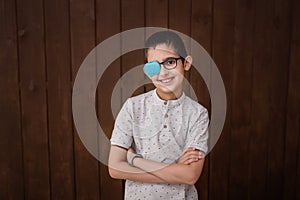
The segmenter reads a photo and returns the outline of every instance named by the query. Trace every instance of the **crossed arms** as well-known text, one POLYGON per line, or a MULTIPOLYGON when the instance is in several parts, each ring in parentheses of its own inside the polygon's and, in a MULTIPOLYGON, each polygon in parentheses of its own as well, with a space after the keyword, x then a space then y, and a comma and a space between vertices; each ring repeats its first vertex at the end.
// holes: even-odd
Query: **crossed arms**
POLYGON ((156 183, 184 184, 188 184, 192 185, 196 183, 201 174, 203 168, 204 160, 204 154, 198 150, 191 148, 186 149, 182 154, 177 163, 167 164, 144 159, 142 158, 134 158, 134 166, 130 166, 127 161, 128 154, 134 153, 132 149, 128 150, 118 146, 112 145, 110 150, 109 163, 109 173, 112 178, 119 179, 123 179, 135 181, 139 182, 156 183))

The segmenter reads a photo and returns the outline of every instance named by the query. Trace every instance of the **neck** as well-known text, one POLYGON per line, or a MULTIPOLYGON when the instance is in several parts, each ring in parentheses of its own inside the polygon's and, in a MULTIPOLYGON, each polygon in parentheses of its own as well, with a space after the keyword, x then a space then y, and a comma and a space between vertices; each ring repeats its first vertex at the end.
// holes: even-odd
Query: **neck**
POLYGON ((182 94, 183 92, 182 90, 177 92, 162 92, 161 90, 157 89, 157 95, 163 100, 175 100, 179 98, 182 94))

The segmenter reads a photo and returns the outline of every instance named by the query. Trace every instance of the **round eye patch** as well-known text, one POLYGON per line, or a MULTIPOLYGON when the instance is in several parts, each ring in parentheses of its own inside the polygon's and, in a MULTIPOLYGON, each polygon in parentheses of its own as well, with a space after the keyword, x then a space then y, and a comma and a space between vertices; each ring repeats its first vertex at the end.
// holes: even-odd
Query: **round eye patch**
POLYGON ((152 61, 147 63, 144 65, 144 73, 149 76, 153 76, 159 74, 160 72, 160 64, 156 61, 152 61))

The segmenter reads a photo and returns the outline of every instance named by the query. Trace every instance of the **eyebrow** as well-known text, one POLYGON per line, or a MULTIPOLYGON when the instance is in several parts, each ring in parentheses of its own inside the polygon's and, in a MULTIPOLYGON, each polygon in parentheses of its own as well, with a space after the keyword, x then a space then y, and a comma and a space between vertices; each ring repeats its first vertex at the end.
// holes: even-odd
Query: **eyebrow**
POLYGON ((165 58, 162 62, 160 62, 157 60, 147 61, 149 60, 145 59, 145 63, 149 62, 156 61, 159 63, 162 63, 168 60, 168 59, 175 58, 177 58, 172 56, 170 57, 165 58))
POLYGON ((177 58, 175 57, 169 57, 165 58, 162 62, 164 62, 168 60, 168 59, 177 58))

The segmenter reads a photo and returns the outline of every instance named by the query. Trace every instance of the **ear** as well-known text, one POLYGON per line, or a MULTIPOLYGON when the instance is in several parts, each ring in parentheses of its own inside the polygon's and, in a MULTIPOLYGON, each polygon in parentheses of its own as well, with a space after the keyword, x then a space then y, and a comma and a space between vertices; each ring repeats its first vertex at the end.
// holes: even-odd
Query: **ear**
POLYGON ((185 71, 189 71, 191 67, 192 63, 192 57, 188 55, 185 59, 184 64, 184 69, 185 71))

